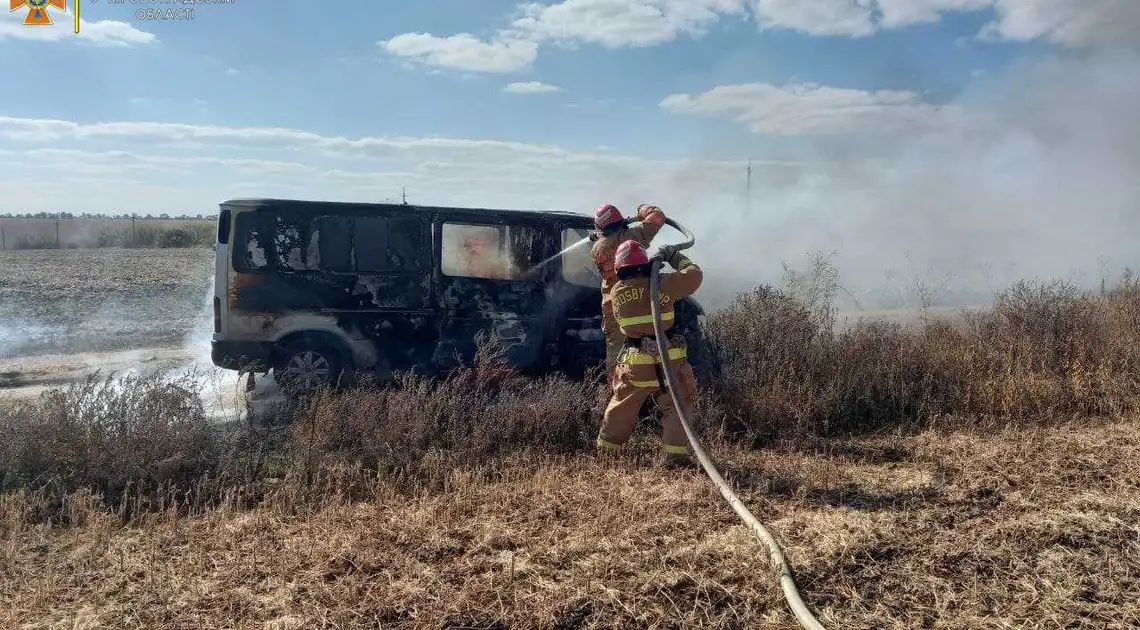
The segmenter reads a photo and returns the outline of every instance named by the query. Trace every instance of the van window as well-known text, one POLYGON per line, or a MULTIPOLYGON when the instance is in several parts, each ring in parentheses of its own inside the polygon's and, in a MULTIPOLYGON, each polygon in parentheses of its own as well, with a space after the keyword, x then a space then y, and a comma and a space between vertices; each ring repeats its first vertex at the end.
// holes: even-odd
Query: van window
POLYGON ((234 267, 241 271, 269 270, 299 272, 312 271, 376 273, 418 272, 427 269, 430 263, 430 240, 426 222, 414 217, 395 217, 326 215, 313 217, 261 211, 238 214, 235 235, 234 267))
POLYGON ((561 257, 562 275, 565 280, 573 284, 592 287, 601 287, 601 277, 591 255, 592 243, 588 240, 582 241, 588 238, 589 232, 583 229, 565 229, 562 233, 562 243, 563 253, 561 257))
POLYGON ((253 212, 244 212, 237 215, 236 222, 235 245, 233 255, 233 263, 236 270, 241 271, 260 271, 268 267, 272 239, 270 237, 271 229, 265 220, 265 215, 253 212))
POLYGON ((229 244, 231 225, 231 211, 228 209, 223 209, 219 214, 217 226, 217 243, 224 245, 229 244))
POLYGON ((381 272, 390 271, 388 249, 389 251, 389 220, 385 217, 359 217, 354 219, 354 231, 353 238, 355 245, 356 265, 357 271, 365 273, 381 272))
POLYGON ((311 228, 313 221, 309 217, 294 215, 279 214, 274 217, 274 255, 272 259, 275 268, 284 271, 303 271, 318 270, 320 261, 319 234, 314 234, 311 228))
POLYGON ((322 216, 317 219, 316 226, 316 237, 320 254, 320 269, 335 272, 351 272, 355 269, 352 254, 352 224, 350 219, 337 216, 322 216))
POLYGON ((389 223, 391 236, 389 240, 388 265, 394 271, 422 271, 430 268, 430 236, 425 224, 421 219, 410 217, 393 217, 389 223))
POLYGON ((442 256, 441 269, 444 274, 450 276, 510 280, 516 279, 542 262, 542 244, 540 231, 526 226, 498 226, 446 223, 442 227, 442 256))

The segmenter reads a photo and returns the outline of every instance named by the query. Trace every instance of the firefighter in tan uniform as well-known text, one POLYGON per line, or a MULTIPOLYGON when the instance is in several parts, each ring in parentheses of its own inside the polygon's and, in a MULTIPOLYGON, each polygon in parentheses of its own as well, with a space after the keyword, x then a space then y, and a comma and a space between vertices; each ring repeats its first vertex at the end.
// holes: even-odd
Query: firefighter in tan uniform
POLYGON ((605 364, 608 384, 612 387, 615 362, 622 347, 623 338, 615 320, 610 302, 611 290, 617 280, 614 268, 614 256, 619 245, 626 240, 634 240, 646 248, 665 223, 665 214, 655 205, 643 204, 638 207, 637 217, 642 223, 631 227, 618 208, 607 203, 595 211, 595 226, 599 232, 598 237, 592 247, 591 254, 602 278, 602 326, 606 344, 605 364))
MULTIPOLYGON (((615 269, 618 279, 611 292, 614 315, 623 338, 622 348, 616 363, 612 396, 606 408, 596 444, 599 449, 614 450, 627 442, 632 435, 642 405, 652 396, 662 413, 663 447, 670 463, 688 463, 687 438, 665 384, 663 368, 654 333, 649 282, 650 262, 643 245, 628 239, 620 245, 615 256, 615 269)), ((674 302, 694 293, 703 281, 703 271, 680 252, 665 246, 662 251, 663 259, 677 271, 659 274, 661 324, 666 332, 674 325, 674 302)), ((694 373, 687 359, 687 344, 682 334, 669 335, 668 360, 677 379, 678 397, 692 406, 698 397, 694 373)))

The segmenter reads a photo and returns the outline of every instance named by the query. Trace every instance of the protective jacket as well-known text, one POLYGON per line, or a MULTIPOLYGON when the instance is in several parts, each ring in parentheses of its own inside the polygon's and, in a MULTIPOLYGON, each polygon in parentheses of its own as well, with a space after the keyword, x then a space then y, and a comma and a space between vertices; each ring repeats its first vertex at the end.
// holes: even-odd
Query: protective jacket
MULTIPOLYGON (((687 454, 687 439, 672 400, 665 388, 662 359, 654 332, 648 276, 625 279, 614 283, 611 294, 615 318, 623 338, 623 347, 617 359, 614 374, 613 393, 605 411, 596 446, 603 449, 614 449, 626 443, 632 435, 641 407, 652 396, 662 413, 663 441, 664 450, 671 455, 687 454)), ((677 377, 678 396, 692 405, 696 402, 697 390, 695 377, 687 358, 687 347, 683 335, 669 335, 675 319, 674 306, 676 301, 694 293, 703 281, 703 270, 677 251, 666 261, 678 271, 659 275, 659 301, 663 327, 669 337, 668 361, 677 377)))
POLYGON ((614 267, 614 255, 620 243, 629 240, 635 240, 648 249, 652 240, 665 224, 665 214, 655 206, 642 206, 638 212, 640 224, 622 229, 612 234, 601 236, 592 246, 591 254, 602 278, 602 304, 603 316, 610 316, 612 312, 610 301, 611 291, 618 279, 614 267))
POLYGON ((665 214, 655 206, 643 204, 638 210, 638 217, 642 223, 600 237, 592 247, 592 257, 602 278, 601 289, 602 329, 605 336, 605 367, 612 384, 612 376, 617 357, 622 347, 622 337, 614 317, 611 302, 612 290, 617 280, 614 264, 614 256, 619 244, 627 240, 634 240, 647 248, 652 240, 665 224, 665 214))
MULTIPOLYGON (((653 357, 654 343, 654 331, 650 297, 649 278, 643 276, 617 282, 613 287, 611 297, 616 321, 624 337, 626 349, 618 361, 632 366, 632 373, 636 386, 659 388, 658 373, 654 365, 660 357, 653 357), (648 338, 649 344, 639 341, 648 338)), ((659 300, 662 323, 667 335, 673 326, 675 317, 674 308, 676 301, 693 294, 699 287, 703 278, 703 272, 697 265, 678 252, 668 261, 678 272, 659 274, 659 300)), ((670 335, 669 359, 673 362, 687 358, 687 348, 683 337, 670 335)))

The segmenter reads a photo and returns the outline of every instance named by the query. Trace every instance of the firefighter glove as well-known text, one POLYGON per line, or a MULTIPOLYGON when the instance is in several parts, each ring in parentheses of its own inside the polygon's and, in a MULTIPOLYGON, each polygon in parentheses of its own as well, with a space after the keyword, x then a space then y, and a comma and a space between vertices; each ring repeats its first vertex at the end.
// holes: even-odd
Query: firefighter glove
POLYGON ((662 220, 664 217, 664 212, 658 207, 651 204, 642 204, 638 206, 637 215, 638 219, 644 221, 653 213, 660 213, 662 220))
POLYGON ((680 271, 694 263, 689 259, 680 251, 670 246, 669 255, 665 258, 662 259, 671 265, 675 270, 680 271))
POLYGON ((664 245, 659 247, 657 252, 654 258, 670 264, 672 264, 672 260, 678 253, 677 245, 664 245))

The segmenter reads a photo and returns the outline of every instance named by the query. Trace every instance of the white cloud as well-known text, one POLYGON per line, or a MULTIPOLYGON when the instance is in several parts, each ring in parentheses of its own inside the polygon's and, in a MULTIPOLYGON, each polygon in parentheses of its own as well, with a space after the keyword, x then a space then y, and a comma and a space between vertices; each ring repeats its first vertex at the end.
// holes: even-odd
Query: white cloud
POLYGON ((566 45, 593 43, 613 48, 628 46, 651 46, 672 40, 684 33, 700 36, 725 14, 744 14, 744 0, 567 0, 553 5, 531 4, 520 5, 522 16, 514 20, 510 29, 500 31, 487 42, 467 33, 444 37, 421 33, 406 33, 380 43, 390 53, 432 67, 484 72, 508 73, 525 69, 535 60, 540 42, 552 42, 566 45))
POLYGON ((983 30, 983 37, 1024 41, 1042 39, 1066 46, 1075 47, 1127 45, 1140 43, 1140 3, 1135 0, 996 0, 997 19, 983 30))
POLYGON ((739 0, 565 0, 554 5, 530 4, 522 6, 524 17, 514 21, 512 27, 541 41, 596 43, 611 48, 629 46, 650 46, 673 40, 683 33, 701 36, 725 14, 743 14, 743 2, 739 0))
POLYGON ((298 150, 315 149, 346 157, 381 155, 394 151, 438 151, 490 153, 495 152, 562 157, 568 152, 554 146, 505 141, 444 138, 374 137, 351 138, 321 135, 301 130, 271 127, 233 127, 152 122, 77 123, 72 121, 5 117, 0 116, 0 138, 28 142, 93 141, 154 141, 170 143, 194 142, 202 146, 235 146, 247 148, 272 148, 276 150, 298 150))
POLYGON ((0 20, 0 41, 7 39, 38 41, 77 41, 112 47, 124 47, 153 44, 159 41, 153 33, 140 30, 125 22, 110 20, 102 20, 91 22, 80 19, 80 34, 74 33, 72 17, 56 17, 53 24, 49 26, 24 26, 20 20, 0 20))
MULTIPOLYGON (((0 117, 0 144, 8 150, 0 159, 0 212, 66 208, 93 213, 111 207, 129 211, 169 211, 187 207, 208 209, 229 196, 257 195, 357 201, 396 196, 404 185, 413 203, 515 208, 561 208, 587 212, 603 200, 634 207, 648 198, 662 200, 678 181, 702 180, 722 191, 739 182, 741 163, 715 160, 648 159, 615 151, 572 151, 556 146, 497 140, 426 137, 415 138, 335 137, 293 129, 202 126, 167 123, 116 122, 84 124, 71 121, 0 117), (52 174, 51 186, 21 187, 28 164, 52 174), (136 185, 150 191, 136 197, 136 185), (165 199, 155 191, 173 189, 165 199)), ((795 163, 756 164, 757 178, 770 177, 775 184, 804 166, 795 163)), ((672 195, 676 203, 691 203, 683 190, 672 195)))
POLYGON ((561 92, 565 90, 557 86, 535 81, 530 82, 516 82, 507 84, 502 90, 509 93, 524 94, 531 94, 561 92))
POLYGON ((782 28, 796 30, 815 35, 841 35, 857 37, 866 36, 874 33, 876 29, 872 21, 874 6, 870 0, 754 0, 752 7, 755 19, 762 29, 782 28))
POLYGON ((935 106, 921 102, 917 94, 905 91, 865 91, 808 84, 798 84, 781 87, 760 83, 718 86, 701 94, 673 94, 662 100, 660 106, 671 113, 725 118, 746 125, 754 132, 783 135, 863 133, 889 133, 925 128, 937 128, 962 117, 964 113, 959 108, 935 106))
POLYGON ((116 174, 120 176, 149 172, 163 172, 179 174, 187 174, 198 168, 206 167, 231 169, 260 174, 313 174, 321 171, 300 163, 286 161, 206 156, 192 157, 179 157, 141 154, 123 150, 87 151, 68 149, 30 149, 21 154, 30 164, 50 168, 55 165, 68 164, 67 172, 71 174, 81 171, 88 174, 116 174))
POLYGON ((536 58, 537 45, 534 41, 504 36, 490 42, 484 42, 472 35, 464 33, 446 37, 438 37, 424 33, 406 33, 381 42, 381 47, 392 54, 429 67, 447 68, 477 72, 500 73, 513 72, 525 68, 536 58))
POLYGON ((983 39, 1027 40, 1042 39, 1071 48, 1140 43, 1140 0, 566 0, 552 4, 529 3, 519 6, 521 15, 487 41, 467 32, 443 38, 425 33, 406 33, 380 43, 389 53, 434 68, 447 68, 478 72, 508 73, 526 69, 535 60, 540 43, 568 46, 593 43, 609 48, 654 46, 685 36, 702 37, 724 17, 752 18, 761 30, 789 29, 815 36, 867 37, 880 31, 939 21, 946 13, 994 11, 996 19, 978 34, 983 39))
POLYGON ((1024 41, 1040 39, 1071 47, 1088 47, 1140 43, 1140 3, 1133 0, 751 0, 753 15, 762 28, 787 28, 818 36, 868 36, 880 31, 939 21, 944 14, 994 10, 996 19, 979 34, 985 39, 1002 39, 1024 41))

